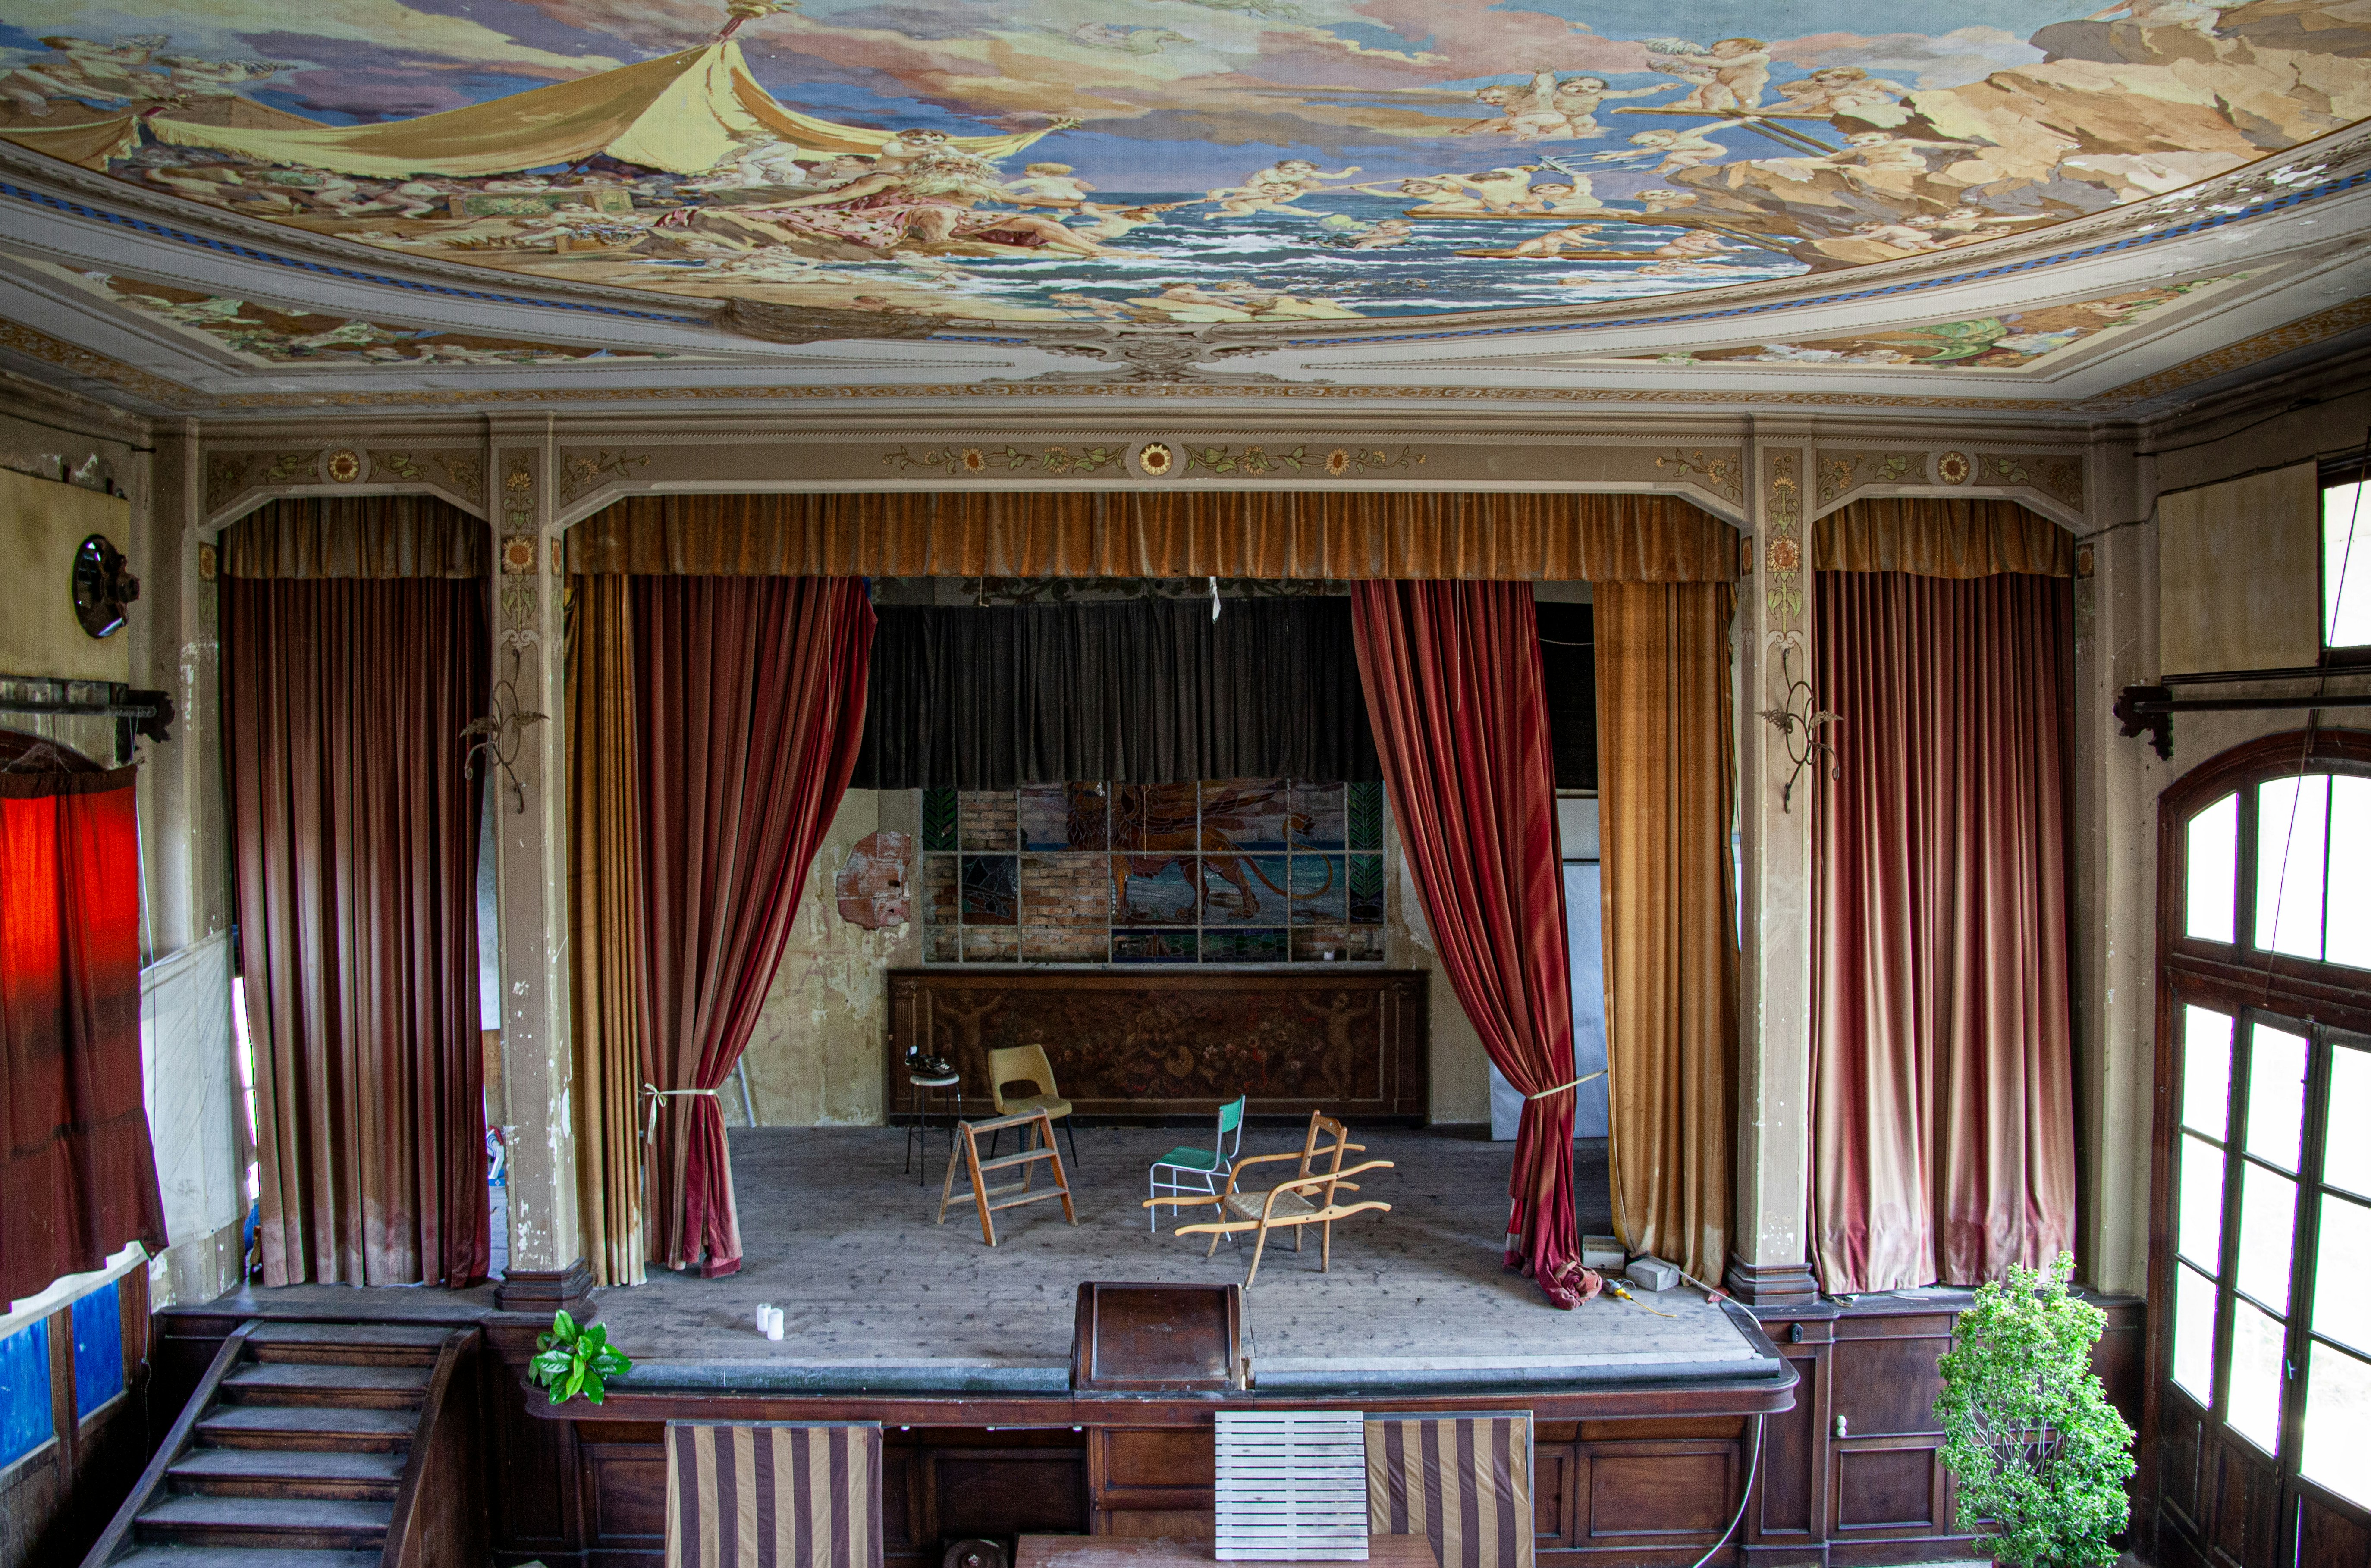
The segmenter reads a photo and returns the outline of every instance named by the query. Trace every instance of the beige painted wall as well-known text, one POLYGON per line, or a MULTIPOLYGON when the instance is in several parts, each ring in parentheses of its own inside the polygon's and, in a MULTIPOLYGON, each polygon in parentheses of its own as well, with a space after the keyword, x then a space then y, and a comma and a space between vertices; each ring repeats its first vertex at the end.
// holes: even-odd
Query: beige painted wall
POLYGON ((132 668, 132 638, 127 627, 102 640, 86 634, 75 616, 70 590, 74 559, 85 536, 102 534, 131 559, 133 573, 141 571, 129 501, 54 480, 0 468, 0 674, 96 681, 128 682, 132 668))
MULTIPOLYGON (((879 828, 904 831, 919 839, 919 791, 850 791, 844 800, 807 879, 791 940, 746 1057, 758 1122, 769 1125, 879 1124, 884 1122, 883 1058, 887 1041, 886 970, 921 962, 919 920, 894 930, 869 932, 839 917, 832 881, 856 842, 879 828)), ((1431 1116, 1436 1123, 1488 1123, 1488 1064, 1480 1042, 1439 966, 1401 856, 1396 829, 1387 824, 1386 956, 1392 966, 1431 971, 1431 1116)), ((728 1085, 723 1099, 728 1125, 743 1124, 737 1088, 728 1085)))
MULTIPOLYGON (((2122 738, 2109 708, 2120 689, 2161 674, 2158 495, 2359 451, 2371 413, 2371 389, 2252 426, 2240 420, 2226 440, 2178 431, 2159 432, 2153 444, 2180 451, 2142 468, 2143 486, 2131 519, 2106 518, 2095 543, 2095 573, 2076 584, 2077 720, 2076 741, 2073 917, 2074 993, 2078 1056, 2078 1133, 2088 1185, 2080 1223, 2088 1281, 2102 1290, 2145 1294, 2146 1287, 2156 1035, 2157 797, 2176 780, 2225 750, 2261 736, 2300 729, 2308 715, 2298 711, 2182 713, 2174 716, 2172 757, 2160 760, 2145 738, 2122 738)), ((2197 695, 2274 697, 2311 693, 2312 683, 2268 683, 2200 688, 2197 695)), ((2321 724, 2371 729, 2371 709, 2325 710, 2321 724)), ((2371 692, 2371 674, 2331 678, 2331 692, 2371 692)))
POLYGON ((2309 461, 2236 479, 2162 495, 2157 505, 2159 674, 2300 668, 2316 663, 2319 646, 2319 490, 2316 464, 2309 461))

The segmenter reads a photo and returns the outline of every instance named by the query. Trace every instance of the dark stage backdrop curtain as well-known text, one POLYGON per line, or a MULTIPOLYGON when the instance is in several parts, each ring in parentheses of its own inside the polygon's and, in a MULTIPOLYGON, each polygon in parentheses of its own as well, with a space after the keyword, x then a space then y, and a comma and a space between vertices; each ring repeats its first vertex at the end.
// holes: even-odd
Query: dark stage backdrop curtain
POLYGON ((490 706, 488 594, 483 578, 257 580, 226 575, 221 584, 228 769, 243 981, 255 1051, 262 1257, 266 1282, 463 1286, 487 1274, 488 1223, 476 911, 480 784, 465 770, 463 729, 490 706))
POLYGON ((1088 778, 1149 783, 1251 777, 1373 780, 1381 777, 1352 645, 1351 602, 1345 596, 1226 601, 1215 623, 1205 600, 1003 607, 879 607, 863 750, 855 778, 859 787, 993 789, 1088 778))
POLYGON ((1401 842, 1442 963, 1491 1060, 1525 1098, 1514 1154, 1505 1262, 1532 1276, 1556 1306, 1570 1308, 1598 1292, 1599 1279, 1579 1263, 1571 1154, 1574 1116, 1573 1023, 1551 744, 1532 593, 1527 583, 1361 582, 1355 591, 1356 651, 1401 842))
POLYGON ((1731 836, 1735 790, 1729 630, 1733 594, 1726 584, 1597 584, 1594 600, 1599 718, 1603 971, 1606 978, 1612 1168, 1616 1226, 1628 1248, 1671 1260, 1698 1279, 1717 1283, 1725 1268, 1731 1210, 1736 1037, 1740 972, 1731 836))
POLYGON ((140 1024, 139 872, 133 768, 59 771, 26 736, 0 735, 0 767, 25 758, 25 771, 0 771, 0 1105, 7 1127, 0 1191, 0 1302, 36 1296, 61 1275, 94 1270, 133 1239, 161 1252, 166 1238, 143 1089, 140 1024))
POLYGON ((1437 490, 1169 490, 964 491, 638 496, 620 501, 568 531, 568 569, 572 573, 794 576, 1231 578, 1336 580, 1444 579, 1732 582, 1738 557, 1736 529, 1684 501, 1669 495, 1437 490))
POLYGON ((848 785, 862 737, 873 613, 859 579, 640 578, 631 583, 645 965, 640 990, 645 1081, 661 1093, 645 1214, 651 1262, 679 1268, 698 1263, 711 1278, 737 1271, 742 1254, 723 1119, 714 1094, 746 1047, 780 962, 812 859, 848 785))
POLYGON ((641 1128, 636 1119, 639 1086, 644 1081, 640 1047, 641 871, 630 580, 616 576, 571 579, 568 615, 570 938, 579 1216, 585 1255, 596 1286, 637 1285, 644 1281, 641 1128))
POLYGON ((2065 876, 2065 727, 2070 706, 2071 583, 2063 579, 2006 574, 1960 581, 1893 572, 1815 573, 1819 702, 1844 718, 1831 731, 1840 771, 1817 790, 1814 986, 1815 1249, 1823 1288, 1835 1294, 1994 1280, 2012 1262, 2039 1263, 2070 1245, 2075 1199, 2065 876))

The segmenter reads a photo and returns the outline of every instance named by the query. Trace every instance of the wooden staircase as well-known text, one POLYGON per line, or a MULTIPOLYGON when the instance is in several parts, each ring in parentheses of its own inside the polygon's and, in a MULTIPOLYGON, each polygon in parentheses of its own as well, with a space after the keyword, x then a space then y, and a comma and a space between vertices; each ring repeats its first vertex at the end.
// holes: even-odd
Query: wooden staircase
POLYGON ((480 1336, 475 1328, 376 1323, 248 1322, 231 1334, 143 1477, 84 1563, 88 1568, 434 1568, 468 1560, 476 1499, 466 1452, 475 1439, 469 1381, 462 1370, 480 1336))

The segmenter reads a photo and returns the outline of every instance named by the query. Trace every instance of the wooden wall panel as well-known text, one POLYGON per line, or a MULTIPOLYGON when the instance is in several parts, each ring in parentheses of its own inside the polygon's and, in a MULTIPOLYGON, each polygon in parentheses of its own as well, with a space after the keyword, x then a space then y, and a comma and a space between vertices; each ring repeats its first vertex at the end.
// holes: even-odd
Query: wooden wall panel
POLYGON ((2361 1568, 2371 1562, 2371 1522, 2351 1516, 2308 1490, 2300 1499, 2296 1568, 2361 1568))
POLYGON ((1063 1095, 1081 1115, 1126 1120, 1213 1114, 1219 1104, 1247 1092, 1250 1113, 1304 1117, 1314 1109, 1352 1121, 1421 1124, 1428 1113, 1428 1013, 1426 973, 1332 967, 1260 972, 1178 969, 1159 974, 959 969, 893 970, 889 974, 891 1043, 885 1059, 886 1105, 911 1104, 902 1063, 909 1042, 949 1060, 961 1074, 966 1105, 987 1105, 986 1054, 996 1047, 1043 1044, 1063 1095))

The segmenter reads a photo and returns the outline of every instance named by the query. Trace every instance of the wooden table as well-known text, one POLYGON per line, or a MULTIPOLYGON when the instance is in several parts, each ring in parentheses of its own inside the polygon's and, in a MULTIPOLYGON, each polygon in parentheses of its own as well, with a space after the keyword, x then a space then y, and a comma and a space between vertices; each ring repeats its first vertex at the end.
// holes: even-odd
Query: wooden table
MULTIPOLYGON (((1203 1539, 1044 1535, 1020 1535, 1013 1568, 1206 1568, 1216 1562, 1213 1540, 1203 1539)), ((1428 1538, 1418 1535, 1375 1535, 1370 1537, 1368 1562, 1374 1568, 1440 1568, 1428 1538)), ((1262 1564, 1250 1568, 1290 1568, 1290 1564, 1262 1564)))

